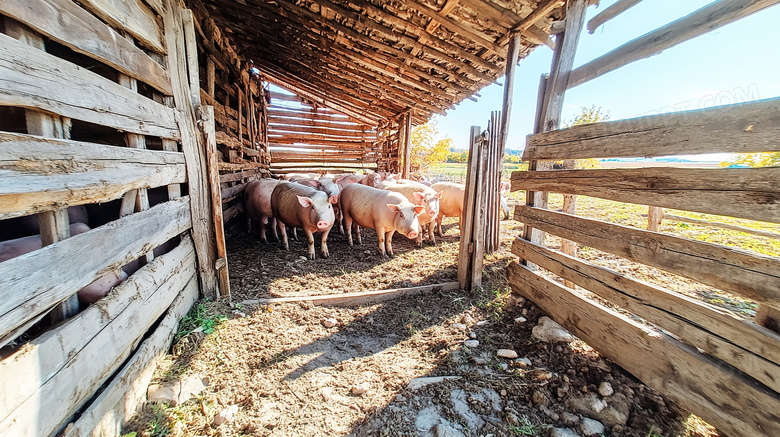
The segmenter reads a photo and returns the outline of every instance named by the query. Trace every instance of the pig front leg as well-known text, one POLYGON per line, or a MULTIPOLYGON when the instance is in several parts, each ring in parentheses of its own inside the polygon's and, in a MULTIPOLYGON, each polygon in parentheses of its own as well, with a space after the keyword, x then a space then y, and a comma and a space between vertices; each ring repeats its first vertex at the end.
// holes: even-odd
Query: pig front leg
POLYGON ((436 227, 438 228, 439 236, 443 238, 444 237, 442 227, 443 215, 441 214, 439 214, 436 219, 436 227))
POLYGON ((375 227, 378 239, 378 248, 379 252, 383 257, 387 256, 385 248, 385 231, 383 227, 375 227))
POLYGON ((328 258, 329 257, 329 253, 327 245, 327 238, 332 227, 330 227, 325 230, 322 235, 321 248, 321 253, 324 258, 328 258))
MULTIPOLYGON (((423 232, 419 232, 415 240, 416 243, 418 247, 422 247, 423 245, 423 232)), ((420 220, 418 217, 418 224, 422 230, 422 227, 423 229, 424 225, 420 220)))
POLYGON ((357 237, 358 245, 362 245, 362 235, 360 226, 355 223, 354 226, 357 237))
POLYGON ((352 224, 353 222, 351 216, 345 214, 344 216, 344 220, 347 234, 348 244, 351 248, 353 246, 352 229, 352 224))
POLYGON ((278 220, 278 222, 279 230, 282 236, 282 244, 285 249, 285 250, 289 251, 289 245, 288 238, 285 225, 281 220, 278 220))
POLYGON ((266 236, 266 232, 267 228, 266 225, 269 221, 267 217, 261 217, 260 222, 260 238, 262 243, 267 244, 268 244, 268 241, 266 236))
POLYGON ((298 228, 294 227, 292 228, 293 238, 295 241, 299 241, 299 239, 297 233, 297 229, 298 228))
POLYGON ((426 224, 429 238, 432 244, 436 244, 434 229, 434 227, 435 221, 433 220, 426 224))
POLYGON ((395 230, 392 230, 385 233, 385 240, 386 248, 388 253, 390 257, 394 256, 392 248, 392 238, 394 234, 395 230))
POLYGON ((307 228, 303 228, 306 235, 308 244, 308 256, 309 260, 314 260, 315 258, 314 239, 313 234, 311 230, 307 228))
POLYGON ((274 217, 269 217, 269 222, 271 225, 272 234, 274 242, 275 241, 279 241, 279 236, 277 232, 277 221, 274 217))

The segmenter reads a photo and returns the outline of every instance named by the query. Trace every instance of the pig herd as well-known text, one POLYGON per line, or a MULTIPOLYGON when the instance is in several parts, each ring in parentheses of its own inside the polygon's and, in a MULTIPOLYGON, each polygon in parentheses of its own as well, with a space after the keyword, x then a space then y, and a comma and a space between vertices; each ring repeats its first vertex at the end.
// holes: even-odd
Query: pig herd
MULTIPOLYGON (((293 237, 297 239, 297 229, 302 229, 306 236, 308 244, 308 259, 316 259, 314 232, 322 232, 320 252, 323 257, 328 257, 327 237, 335 225, 341 234, 346 233, 349 245, 353 246, 353 233, 359 245, 363 243, 360 228, 373 228, 378 236, 377 249, 382 256, 393 255, 392 238, 396 231, 421 246, 425 238, 435 245, 435 227, 443 237, 441 225, 443 217, 460 217, 463 209, 465 186, 456 183, 431 180, 421 177, 416 180, 399 179, 399 175, 382 172, 376 172, 367 175, 345 174, 320 176, 316 174, 288 174, 283 181, 269 178, 253 181, 247 184, 244 196, 247 215, 247 229, 251 234, 252 222, 258 223, 261 242, 268 244, 268 234, 289 250, 288 229, 292 229, 293 237)), ((502 195, 502 208, 507 218, 509 213, 502 195)))

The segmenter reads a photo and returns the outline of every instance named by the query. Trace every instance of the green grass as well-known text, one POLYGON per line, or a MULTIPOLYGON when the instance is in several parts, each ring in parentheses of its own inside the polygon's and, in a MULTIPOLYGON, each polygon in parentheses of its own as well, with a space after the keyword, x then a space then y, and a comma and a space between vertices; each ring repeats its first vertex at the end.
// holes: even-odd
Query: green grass
MULTIPOLYGON (((463 163, 441 163, 429 168, 426 173, 432 175, 440 175, 452 177, 457 181, 461 178, 464 182, 467 171, 467 164, 463 163)), ((523 171, 527 169, 527 164, 523 163, 515 164, 510 164, 504 163, 502 173, 502 179, 508 179, 513 171, 523 171)))
POLYGON ((221 314, 214 314, 209 311, 206 304, 200 303, 192 309, 186 317, 182 321, 176 336, 176 341, 181 338, 190 334, 199 328, 202 328, 202 332, 207 335, 212 333, 218 326, 227 320, 227 317, 221 314))

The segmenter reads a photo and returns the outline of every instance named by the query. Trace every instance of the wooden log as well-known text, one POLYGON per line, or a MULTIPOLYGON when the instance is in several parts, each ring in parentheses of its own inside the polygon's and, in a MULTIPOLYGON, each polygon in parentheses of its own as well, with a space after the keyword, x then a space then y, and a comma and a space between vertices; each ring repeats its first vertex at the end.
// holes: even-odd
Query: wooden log
POLYGON ((404 166, 402 176, 404 179, 408 179, 410 173, 411 165, 411 153, 412 143, 411 139, 412 133, 412 119, 411 112, 407 112, 404 119, 403 129, 404 133, 404 166))
POLYGON ((368 147, 372 146, 373 142, 356 138, 336 137, 318 134, 288 134, 280 135, 269 132, 269 142, 280 144, 291 144, 304 143, 320 145, 338 145, 353 146, 358 145, 368 147))
POLYGON ((229 171, 248 170, 252 170, 262 172, 265 170, 267 173, 267 165, 253 162, 237 163, 218 162, 217 166, 219 171, 229 171))
POLYGON ((477 184, 480 160, 481 146, 481 140, 479 137, 481 129, 479 126, 472 126, 470 130, 470 142, 464 198, 464 207, 461 216, 459 226, 461 235, 459 246, 458 269, 458 279, 461 289, 470 290, 472 282, 472 261, 475 248, 473 239, 475 222, 474 221, 474 213, 476 206, 476 193, 478 189, 477 184))
POLYGON ((780 97, 753 102, 722 106, 711 108, 583 125, 529 136, 522 160, 539 159, 576 159, 622 157, 653 157, 680 154, 713 153, 738 153, 780 151, 780 145, 776 139, 780 134, 780 97))
POLYGON ((588 21, 587 28, 589 33, 593 34, 597 28, 621 14, 641 2, 643 0, 619 0, 614 3, 588 21))
POLYGON ((756 385, 737 371, 661 333, 651 331, 637 323, 582 297, 559 285, 535 274, 517 263, 511 263, 507 270, 512 291, 531 300, 565 328, 649 386, 716 427, 721 432, 738 435, 774 435, 780 433, 780 399, 777 394, 756 385))
POLYGON ((755 321, 758 324, 776 333, 780 333, 780 309, 779 307, 764 303, 758 305, 756 310, 755 321))
POLYGON ((162 30, 154 13, 139 0, 85 0, 80 2, 90 11, 116 28, 126 31, 135 37, 143 45, 159 53, 165 53, 166 49, 163 43, 162 30))
POLYGON ((226 224, 230 222, 234 218, 240 214, 245 212, 245 210, 242 202, 238 202, 224 210, 223 217, 226 224))
POLYGON ((273 136, 284 135, 310 135, 316 138, 326 138, 339 139, 360 140, 372 139, 376 137, 369 137, 359 130, 347 129, 342 129, 327 127, 270 123, 268 127, 269 129, 269 135, 273 136))
POLYGON ((509 40, 506 68, 504 77, 501 125, 499 141, 500 141, 500 154, 503 156, 506 146, 509 130, 509 122, 512 108, 516 67, 519 60, 520 38, 520 34, 513 34, 509 40))
POLYGON ((0 105, 15 106, 46 111, 72 118, 109 126, 128 132, 174 139, 179 138, 173 110, 129 90, 96 74, 40 50, 30 50, 29 46, 6 35, 0 34, 0 75, 6 80, 0 81, 0 105))
POLYGON ((412 296, 424 293, 450 291, 459 289, 459 282, 447 282, 445 283, 404 288, 387 289, 374 291, 354 292, 336 293, 324 295, 313 295, 273 298, 245 300, 241 302, 244 305, 264 305, 301 302, 310 302, 315 305, 332 306, 351 306, 372 305, 376 303, 398 298, 412 296))
POLYGON ((225 240, 223 214, 221 203, 222 198, 220 185, 215 133, 214 126, 214 117, 213 108, 209 106, 201 106, 199 109, 199 125, 204 137, 208 167, 208 172, 210 183, 210 187, 212 211, 215 231, 218 262, 221 268, 217 268, 219 281, 219 294, 221 298, 230 300, 230 288, 225 240))
POLYGON ((762 302, 772 302, 780 299, 780 258, 750 253, 737 249, 598 221, 524 206, 516 206, 515 219, 559 236, 596 249, 616 254, 636 262, 642 263, 762 302))
MULTIPOLYGON (((188 80, 184 30, 179 4, 170 3, 167 11, 163 16, 169 67, 175 105, 180 114, 179 126, 182 138, 181 142, 189 181, 188 185, 192 222, 192 233, 198 260, 200 290, 203 296, 215 298, 217 290, 217 279, 214 267, 216 260, 216 246, 213 225, 210 214, 211 209, 205 148, 201 143, 195 124, 196 117, 193 109, 188 80)), ((195 86, 199 88, 199 81, 195 81, 195 86)))
POLYGON ((0 12, 31 27, 36 31, 78 52, 93 57, 130 76, 143 81, 164 94, 171 94, 171 85, 164 68, 129 40, 120 35, 93 15, 69 0, 29 0, 22 2, 1 2, 0 12))
POLYGON ((261 177, 262 174, 260 172, 248 170, 243 170, 245 171, 240 171, 235 173, 223 174, 220 175, 220 183, 230 182, 234 182, 249 178, 261 177))
MULTIPOLYGON (((720 228, 733 230, 769 238, 780 239, 780 233, 773 232, 742 226, 719 222, 715 222, 706 220, 698 219, 665 213, 663 213, 661 218, 668 220, 695 224, 703 226, 720 228)), ((647 219, 650 219, 649 214, 647 219)))
POLYGON ((723 0, 706 5, 686 16, 636 38, 601 56, 573 70, 567 88, 575 87, 623 66, 641 59, 650 57, 686 41, 709 32, 768 7, 778 3, 778 0, 723 0))
POLYGON ((150 249, 160 245, 190 228, 189 199, 185 197, 160 204, 148 210, 125 217, 111 223, 10 260, 0 263, 0 337, 38 315, 40 311, 69 297, 102 275, 138 258, 150 249), (73 258, 74 253, 84 254, 76 262, 66 263, 60 261, 73 258))
POLYGON ((13 404, 6 415, 0 420, 0 431, 16 435, 53 434, 66 424, 69 419, 129 357, 143 339, 145 333, 165 311, 194 277, 195 269, 194 256, 190 249, 188 258, 173 261, 182 269, 165 279, 153 275, 141 275, 146 281, 136 288, 131 286, 141 281, 136 281, 118 291, 128 292, 132 298, 124 300, 124 305, 117 305, 116 301, 112 300, 114 312, 107 317, 98 311, 90 313, 90 317, 79 317, 77 324, 95 333, 88 337, 81 332, 70 329, 64 330, 76 333, 66 338, 61 335, 62 330, 56 330, 45 335, 40 350, 50 350, 59 361, 44 378, 39 380, 40 356, 33 354, 27 362, 32 364, 16 372, 14 380, 18 383, 27 378, 35 385, 34 390, 18 393, 22 396, 9 399, 13 404), (82 343, 81 348, 73 348, 73 343, 82 343), (70 355, 63 353, 71 349, 70 355))
POLYGON ((182 26, 184 39, 184 47, 185 49, 183 59, 186 63, 187 67, 189 87, 189 92, 193 108, 197 108, 201 105, 200 94, 200 86, 198 62, 198 54, 197 45, 194 28, 194 18, 191 10, 185 8, 180 10, 180 18, 182 22, 182 26))
POLYGON ((498 44, 502 45, 508 41, 512 35, 520 36, 522 33, 530 28, 540 20, 547 17, 553 10, 562 6, 566 2, 563 0, 547 0, 542 3, 540 1, 536 8, 521 21, 513 26, 507 33, 498 40, 498 44))
POLYGON ((647 230, 654 232, 660 232, 660 228, 663 220, 664 213, 662 208, 655 206, 648 206, 648 223, 647 230))
POLYGON ((146 399, 148 385, 151 381, 159 359, 165 355, 179 327, 179 323, 187 314, 198 298, 197 281, 193 278, 176 298, 164 317, 151 336, 140 344, 137 351, 118 372, 102 392, 79 417, 79 418, 65 429, 62 437, 122 435, 123 426, 136 412, 136 406, 146 399))
POLYGON ((748 374, 775 391, 780 391, 780 336, 756 324, 741 320, 727 311, 686 296, 630 278, 612 270, 571 257, 516 238, 512 246, 512 252, 608 300, 622 308, 673 334, 682 341, 699 348, 712 356, 724 361, 748 374))
POLYGON ((717 169, 661 168, 599 170, 568 170, 549 172, 516 172, 511 179, 515 189, 525 189, 591 196, 621 202, 645 204, 666 208, 722 215, 771 222, 780 222, 780 186, 776 183, 780 178, 780 168, 729 168, 717 169))

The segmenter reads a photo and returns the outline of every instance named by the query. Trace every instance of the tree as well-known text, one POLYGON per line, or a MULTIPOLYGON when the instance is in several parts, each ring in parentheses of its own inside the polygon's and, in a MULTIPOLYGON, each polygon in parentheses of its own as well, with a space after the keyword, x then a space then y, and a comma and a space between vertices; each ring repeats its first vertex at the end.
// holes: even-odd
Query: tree
MULTIPOLYGON (((589 108, 585 107, 581 107, 581 113, 574 118, 574 119, 564 123, 564 127, 568 128, 575 126, 600 122, 609 120, 611 116, 609 111, 602 111, 602 108, 593 105, 589 108)), ((600 168, 600 163, 598 159, 584 159, 576 160, 576 168, 589 169, 600 168)))
POLYGON ((722 162, 721 166, 725 167, 734 166, 765 167, 780 167, 780 152, 761 152, 759 153, 746 153, 738 154, 731 160, 722 162))
POLYGON ((425 124, 414 127, 411 134, 411 153, 410 162, 412 171, 423 171, 433 164, 444 162, 450 152, 452 144, 452 138, 437 139, 439 133, 435 122, 430 122, 425 124))

